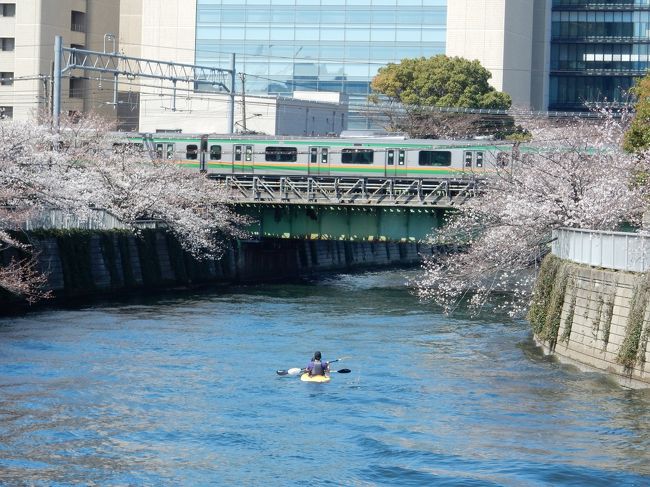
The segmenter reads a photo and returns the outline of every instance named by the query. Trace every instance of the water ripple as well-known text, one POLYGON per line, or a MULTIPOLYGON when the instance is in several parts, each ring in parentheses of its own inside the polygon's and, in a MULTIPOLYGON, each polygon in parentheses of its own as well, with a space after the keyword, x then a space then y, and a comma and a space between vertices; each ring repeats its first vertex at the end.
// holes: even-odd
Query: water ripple
POLYGON ((543 356, 532 342, 527 324, 503 316, 445 317, 433 306, 421 303, 403 286, 409 277, 400 272, 378 272, 289 285, 241 287, 226 292, 139 299, 68 310, 48 311, 0 320, 0 485, 336 485, 365 486, 388 485, 510 486, 569 485, 650 485, 650 391, 624 391, 602 375, 584 373, 543 356), (352 369, 352 374, 334 374, 330 384, 305 384, 293 377, 278 377, 274 370, 303 366, 317 347, 329 358, 348 356, 339 366, 352 369))

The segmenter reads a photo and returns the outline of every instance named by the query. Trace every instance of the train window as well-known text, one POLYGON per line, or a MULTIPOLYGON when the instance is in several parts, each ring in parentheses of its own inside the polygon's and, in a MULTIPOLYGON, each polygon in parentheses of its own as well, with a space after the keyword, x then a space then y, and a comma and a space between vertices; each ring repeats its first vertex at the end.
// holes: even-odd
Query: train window
POLYGON ((157 158, 161 159, 163 156, 163 144, 159 144, 156 144, 156 154, 157 158))
POLYGON ((174 144, 167 144, 167 159, 173 159, 174 157, 174 144))
POLYGON ((425 151, 423 150, 419 152, 419 157, 418 164, 421 166, 451 166, 451 151, 425 151))
POLYGON ((326 148, 322 148, 321 151, 321 163, 326 164, 328 163, 328 149, 326 148))
POLYGON ((398 160, 398 165, 403 166, 405 163, 405 154, 406 154, 405 150, 401 150, 399 151, 398 160))
POLYGON ((210 160, 221 160, 222 154, 222 149, 220 145, 213 145, 211 146, 210 147, 210 160))
POLYGON ((241 161, 242 159, 242 147, 240 146, 235 146, 235 153, 234 160, 237 161, 241 161))
POLYGON ((189 160, 196 160, 198 157, 198 146, 193 144, 191 145, 187 145, 186 150, 186 158, 189 160))
POLYGON ((311 148, 310 151, 310 163, 317 163, 318 159, 318 149, 316 148, 311 148))
POLYGON ((464 163, 465 167, 472 167, 472 163, 473 157, 472 152, 468 152, 470 151, 464 153, 464 163))
POLYGON ((483 152, 476 152, 476 167, 481 168, 479 167, 483 167, 483 152))
POLYGON ((374 160, 374 151, 371 149, 343 149, 342 151, 341 162, 345 164, 372 164, 374 160))
POLYGON ((246 146, 245 151, 245 160, 246 162, 250 162, 252 161, 253 151, 253 147, 251 146, 246 146))
POLYGON ((387 165, 394 165, 394 161, 395 157, 394 150, 388 150, 387 153, 387 165))
POLYGON ((286 162, 297 162, 297 148, 293 147, 278 147, 270 146, 266 147, 265 154, 265 161, 286 162))

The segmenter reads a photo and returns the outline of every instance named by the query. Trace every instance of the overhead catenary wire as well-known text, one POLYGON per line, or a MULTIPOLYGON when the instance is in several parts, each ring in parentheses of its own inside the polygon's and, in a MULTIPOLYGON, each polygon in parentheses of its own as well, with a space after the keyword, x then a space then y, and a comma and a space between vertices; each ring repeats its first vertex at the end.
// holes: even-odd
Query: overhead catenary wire
MULTIPOLYGON (((484 116, 515 116, 519 119, 531 119, 543 117, 560 117, 597 118, 600 114, 588 112, 566 112, 522 110, 499 110, 446 107, 426 107, 427 110, 442 112, 464 114, 478 114, 484 116)), ((5 92, 0 91, 0 104, 27 105, 31 102, 16 99, 17 95, 24 98, 32 96, 37 103, 47 103, 47 94, 43 95, 42 89, 24 90, 9 89, 5 92), (3 101, 5 96, 12 100, 3 101)), ((127 79, 120 79, 119 85, 135 89, 130 92, 148 95, 169 96, 173 87, 162 84, 154 85, 127 79), (147 91, 142 88, 156 89, 156 92, 147 91)), ((185 93, 188 100, 197 101, 213 101, 217 100, 216 96, 224 96, 225 93, 197 91, 193 88, 176 87, 177 91, 185 93)), ((386 107, 374 105, 369 102, 365 103, 359 103, 351 102, 348 107, 365 113, 380 115, 386 111, 386 107)), ((248 95, 253 97, 246 100, 249 107, 268 107, 266 102, 254 99, 255 97, 274 99, 273 95, 248 95)), ((10 78, 17 81, 51 80, 51 75, 35 75, 10 78)), ((74 78, 107 83, 107 85, 113 85, 113 80, 97 77, 65 75, 65 78, 74 78)), ((95 90, 89 91, 85 89, 84 96, 90 97, 110 92, 107 90, 95 90)), ((244 72, 244 76, 259 77, 258 75, 249 75, 244 72)), ((191 111, 201 112, 200 108, 191 111)), ((85 101, 93 103, 93 99, 85 101)), ((263 77, 269 80, 274 79, 263 77)))

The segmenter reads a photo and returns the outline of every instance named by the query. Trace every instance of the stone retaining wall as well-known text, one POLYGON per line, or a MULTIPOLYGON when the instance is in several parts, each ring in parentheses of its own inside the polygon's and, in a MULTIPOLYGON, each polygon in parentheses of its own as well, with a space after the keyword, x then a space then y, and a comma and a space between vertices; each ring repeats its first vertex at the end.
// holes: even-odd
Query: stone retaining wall
POLYGON ((584 370, 594 370, 607 372, 622 385, 633 388, 650 388, 650 351, 647 343, 650 332, 650 321, 648 301, 648 277, 644 274, 600 269, 560 260, 551 293, 555 293, 561 301, 548 296, 543 304, 539 300, 542 296, 536 296, 536 302, 547 309, 544 315, 545 323, 531 318, 536 340, 544 348, 545 352, 556 355, 561 361, 573 364, 584 370), (559 323, 553 324, 553 307, 561 307, 559 323))
POLYGON ((174 238, 160 230, 145 230, 140 238, 123 231, 86 231, 56 232, 33 237, 32 242, 40 251, 40 269, 48 274, 48 285, 57 299, 82 298, 86 296, 118 294, 134 290, 145 290, 215 284, 244 283, 287 280, 322 272, 341 271, 399 265, 414 265, 421 261, 420 253, 431 254, 431 247, 410 243, 329 241, 306 241, 275 239, 256 241, 234 241, 227 244, 222 259, 201 261, 184 252, 174 238))

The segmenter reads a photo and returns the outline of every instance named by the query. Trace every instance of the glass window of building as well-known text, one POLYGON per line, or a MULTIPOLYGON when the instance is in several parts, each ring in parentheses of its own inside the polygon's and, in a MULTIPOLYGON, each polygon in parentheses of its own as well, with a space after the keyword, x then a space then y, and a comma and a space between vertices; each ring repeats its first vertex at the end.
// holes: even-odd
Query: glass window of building
POLYGON ((446 12, 447 0, 220 0, 197 0, 196 64, 230 69, 231 53, 236 53, 237 71, 246 74, 246 93, 291 96, 295 90, 339 91, 348 95, 350 104, 349 128, 366 128, 370 123, 363 114, 370 91, 369 84, 379 68, 390 62, 398 62, 405 57, 432 56, 445 53, 446 12))
POLYGON ((646 0, 616 0, 608 2, 601 0, 553 0, 552 8, 551 49, 551 63, 549 105, 549 110, 587 110, 591 103, 619 103, 628 101, 628 92, 636 77, 645 75, 649 67, 650 25, 650 2, 646 0))

